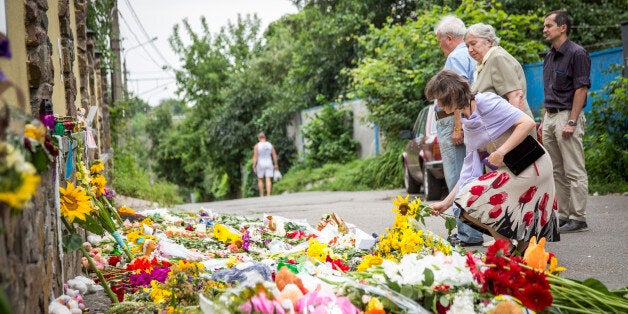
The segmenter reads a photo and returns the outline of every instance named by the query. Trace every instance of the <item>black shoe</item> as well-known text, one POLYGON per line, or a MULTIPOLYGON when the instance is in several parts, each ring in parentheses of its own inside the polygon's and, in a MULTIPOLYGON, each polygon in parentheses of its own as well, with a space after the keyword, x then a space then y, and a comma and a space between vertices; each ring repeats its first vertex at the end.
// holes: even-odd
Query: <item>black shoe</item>
POLYGON ((453 241, 451 240, 453 239, 457 240, 457 234, 452 234, 448 236, 447 241, 449 242, 453 241))
POLYGON ((567 224, 569 223, 569 219, 565 220, 559 219, 559 227, 561 228, 567 224))
POLYGON ((481 246, 483 242, 483 241, 476 242, 474 243, 466 242, 461 240, 456 237, 452 237, 451 239, 448 239, 448 242, 453 246, 469 247, 472 246, 481 246))
POLYGON ((560 227, 560 233, 571 233, 588 231, 589 230, 586 222, 584 222, 576 220, 571 219, 567 224, 562 227, 560 227))

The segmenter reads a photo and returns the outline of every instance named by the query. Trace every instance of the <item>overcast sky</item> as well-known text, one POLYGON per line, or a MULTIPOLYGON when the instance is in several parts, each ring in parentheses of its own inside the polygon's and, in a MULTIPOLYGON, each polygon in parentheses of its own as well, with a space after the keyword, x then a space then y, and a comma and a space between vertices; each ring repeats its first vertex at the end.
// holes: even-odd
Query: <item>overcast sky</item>
POLYGON ((121 16, 120 21, 120 28, 122 40, 121 44, 123 48, 122 57, 127 59, 126 63, 128 83, 128 89, 153 106, 158 105, 161 100, 170 97, 175 98, 176 85, 172 71, 161 69, 165 65, 179 68, 178 58, 172 51, 168 43, 168 38, 172 35, 173 25, 181 23, 186 17, 196 31, 200 31, 200 16, 205 16, 213 35, 217 33, 221 27, 226 25, 229 20, 235 22, 239 13, 244 17, 248 14, 256 13, 262 22, 262 31, 266 28, 269 23, 278 19, 286 14, 296 13, 297 9, 287 0, 180 0, 176 1, 168 0, 118 0, 118 5, 121 16), (155 41, 148 43, 153 37, 158 37, 155 41))

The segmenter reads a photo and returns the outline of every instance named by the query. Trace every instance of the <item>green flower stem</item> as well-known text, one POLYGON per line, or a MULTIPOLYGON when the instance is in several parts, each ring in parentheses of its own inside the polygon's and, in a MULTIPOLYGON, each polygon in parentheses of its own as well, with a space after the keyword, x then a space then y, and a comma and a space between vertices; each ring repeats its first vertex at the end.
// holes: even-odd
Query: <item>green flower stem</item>
POLYGON ((123 222, 124 223, 122 219, 117 211, 105 197, 102 197, 103 202, 106 204, 110 212, 112 212, 115 219, 116 219, 120 226, 123 226, 123 222))
POLYGON ((83 246, 81 246, 80 249, 84 256, 88 261, 92 269, 93 269, 100 281, 100 283, 111 300, 113 304, 117 304, 118 303, 118 299, 117 297, 110 288, 107 282, 101 272, 97 268, 93 260, 83 246))

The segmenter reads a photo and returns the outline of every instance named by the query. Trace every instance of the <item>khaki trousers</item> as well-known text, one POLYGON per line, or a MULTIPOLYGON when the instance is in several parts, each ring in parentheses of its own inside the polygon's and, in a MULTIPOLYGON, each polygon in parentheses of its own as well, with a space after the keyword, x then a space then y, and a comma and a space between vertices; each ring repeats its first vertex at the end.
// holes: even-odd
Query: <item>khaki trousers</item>
POLYGON ((550 156, 553 164, 553 171, 556 190, 556 196, 558 203, 558 212, 560 220, 567 220, 571 219, 586 222, 585 212, 588 194, 588 178, 585 166, 585 161, 583 145, 584 128, 586 119, 583 113, 579 115, 575 129, 574 134, 568 138, 562 138, 562 131, 568 120, 571 110, 565 110, 555 113, 545 112, 543 122, 542 136, 543 144, 550 156))

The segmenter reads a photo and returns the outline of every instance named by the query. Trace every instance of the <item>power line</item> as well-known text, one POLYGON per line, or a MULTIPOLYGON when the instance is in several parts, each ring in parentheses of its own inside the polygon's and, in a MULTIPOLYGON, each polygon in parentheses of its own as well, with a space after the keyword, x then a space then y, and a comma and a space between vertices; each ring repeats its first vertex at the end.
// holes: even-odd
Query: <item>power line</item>
MULTIPOLYGON (((128 29, 131 34, 139 44, 140 43, 142 42, 132 29, 122 14, 120 12, 120 18, 121 16, 122 20, 128 29)), ((156 61, 148 50, 142 45, 141 47, 145 52, 149 58, 157 67, 161 68, 163 66, 156 61)))
MULTIPOLYGON (((129 0, 125 0, 125 2, 137 24, 147 40, 151 38, 146 31, 144 27, 138 17, 129 0)), ((151 42, 150 45, 162 60, 170 69, 175 69, 161 53, 159 49, 151 42)))

